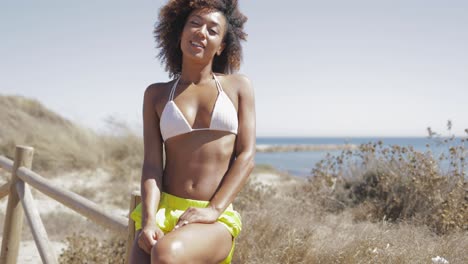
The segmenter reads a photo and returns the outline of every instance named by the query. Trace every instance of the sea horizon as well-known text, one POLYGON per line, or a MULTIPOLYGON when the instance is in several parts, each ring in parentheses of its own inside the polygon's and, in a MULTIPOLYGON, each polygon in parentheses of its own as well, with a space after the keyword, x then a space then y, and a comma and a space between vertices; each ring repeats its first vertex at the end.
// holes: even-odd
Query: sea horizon
MULTIPOLYGON (((382 142, 384 146, 398 145, 401 146, 412 146, 417 151, 424 152, 430 150, 435 155, 448 151, 448 147, 440 144, 440 140, 448 139, 452 136, 435 137, 431 138, 427 136, 423 137, 382 137, 378 136, 374 137, 298 137, 278 136, 274 137, 270 136, 266 137, 262 136, 257 138, 257 145, 307 145, 311 144, 320 145, 361 144, 382 142)), ((331 151, 311 151, 289 152, 257 152, 255 160, 257 164, 269 165, 280 171, 285 172, 294 176, 303 177, 307 177, 311 176, 311 172, 316 163, 325 158, 328 153, 331 155, 339 155, 342 150, 335 150, 331 151)), ((455 137, 454 142, 446 144, 460 144, 462 137, 455 137)))

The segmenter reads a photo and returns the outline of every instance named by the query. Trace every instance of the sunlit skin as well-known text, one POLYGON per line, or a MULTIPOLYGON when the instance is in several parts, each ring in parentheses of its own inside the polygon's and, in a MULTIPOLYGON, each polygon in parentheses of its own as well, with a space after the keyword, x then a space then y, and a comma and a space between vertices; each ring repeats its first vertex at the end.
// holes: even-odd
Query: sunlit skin
MULTIPOLYGON (((222 213, 234 199, 246 181, 254 166, 255 146, 255 111, 253 90, 249 80, 244 76, 235 74, 231 75, 216 74, 225 92, 233 103, 238 113, 238 135, 227 132, 210 130, 195 131, 170 138, 165 142, 166 166, 163 171, 163 145, 159 124, 160 117, 168 100, 173 81, 166 83, 157 83, 149 86, 145 92, 143 107, 144 137, 144 160, 142 172, 143 227, 135 241, 132 256, 132 263, 218 263, 227 257, 232 245, 232 236, 225 227, 216 221, 222 213), (185 198, 210 201, 208 208, 190 208, 182 214, 175 229, 165 235, 157 226, 154 219, 161 191, 185 198)), ((201 9, 192 12, 187 19, 181 36, 180 47, 183 53, 181 77, 175 93, 174 100, 192 128, 207 128, 210 124, 212 110, 218 94, 212 71, 213 57, 223 51, 227 23, 223 14, 215 10, 201 9)))

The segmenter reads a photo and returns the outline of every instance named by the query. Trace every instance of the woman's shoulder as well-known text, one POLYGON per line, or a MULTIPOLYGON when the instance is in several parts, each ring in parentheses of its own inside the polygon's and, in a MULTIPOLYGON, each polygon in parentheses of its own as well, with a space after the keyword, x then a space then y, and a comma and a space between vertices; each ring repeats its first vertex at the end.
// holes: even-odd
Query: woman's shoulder
POLYGON ((170 90, 174 81, 175 80, 170 80, 172 81, 164 82, 153 83, 149 85, 148 85, 146 89, 145 90, 145 96, 149 96, 153 98, 163 97, 171 91, 168 90, 170 90))
POLYGON ((236 73, 234 74, 217 74, 218 77, 221 77, 222 81, 221 79, 222 84, 228 86, 230 90, 231 89, 235 90, 239 93, 244 93, 249 91, 252 90, 252 85, 250 80, 247 76, 243 74, 236 73))

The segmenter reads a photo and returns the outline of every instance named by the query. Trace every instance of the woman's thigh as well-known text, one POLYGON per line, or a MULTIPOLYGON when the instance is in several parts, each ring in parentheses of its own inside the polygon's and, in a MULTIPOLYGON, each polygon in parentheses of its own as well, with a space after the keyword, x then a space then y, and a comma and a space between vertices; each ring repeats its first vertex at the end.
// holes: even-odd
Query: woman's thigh
POLYGON ((205 224, 195 223, 186 225, 178 229, 168 233, 153 247, 152 256, 152 263, 156 263, 160 262, 165 263, 218 263, 222 261, 228 256, 232 246, 233 241, 231 235, 223 224, 216 222, 212 224, 205 224))

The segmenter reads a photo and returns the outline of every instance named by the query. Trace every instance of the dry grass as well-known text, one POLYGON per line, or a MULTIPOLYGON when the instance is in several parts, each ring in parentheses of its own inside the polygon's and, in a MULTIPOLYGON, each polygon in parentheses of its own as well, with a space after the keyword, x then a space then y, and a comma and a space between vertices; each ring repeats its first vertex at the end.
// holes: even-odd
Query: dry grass
MULTIPOLYGON (((465 171, 466 153, 463 144, 455 144, 454 139, 437 137, 431 130, 431 136, 447 145, 448 152, 442 158, 431 153, 420 153, 408 147, 396 146, 386 147, 377 141, 362 145, 357 150, 347 150, 337 157, 330 156, 317 164, 314 170, 315 176, 307 181, 293 181, 286 175, 280 174, 280 178, 289 183, 265 186, 251 180, 236 199, 235 206, 242 214, 244 227, 238 240, 233 263, 430 263, 432 258, 438 255, 453 263, 468 263, 468 224, 468 194, 465 171), (441 161, 450 164, 447 170, 440 170, 441 161)), ((142 158, 142 140, 124 125, 114 120, 108 122, 115 133, 102 135, 75 125, 43 107, 39 102, 20 97, 0 96, 0 154, 12 157, 15 144, 31 145, 36 149, 33 168, 45 176, 64 177, 62 172, 79 171, 88 171, 104 170, 109 176, 107 183, 97 187, 73 186, 73 190, 99 202, 116 204, 125 210, 128 205, 128 193, 138 184, 142 158), (105 192, 111 195, 102 195, 97 192, 105 192)), ((58 212, 42 216, 51 238, 66 240, 69 246, 59 259, 63 263, 121 263, 124 245, 123 238, 115 238, 80 217, 58 212)), ((278 174, 273 168, 266 166, 256 166, 254 173, 278 174)))
POLYGON ((46 171, 50 172, 54 172, 66 169, 79 169, 98 166, 103 154, 100 150, 98 142, 99 138, 90 130, 75 125, 42 106, 38 101, 16 96, 0 96, 0 118, 1 122, 0 131, 0 153, 8 157, 13 158, 14 154, 15 145, 26 145, 35 147, 35 153, 33 169, 42 172, 46 171))
POLYGON ((384 219, 396 222, 402 220, 425 225, 438 234, 443 234, 459 230, 468 231, 468 192, 466 174, 466 151, 464 147, 465 139, 461 139, 457 143, 455 138, 444 139, 449 154, 442 153, 438 158, 433 156, 431 152, 420 153, 411 147, 391 146, 386 146, 381 142, 370 143, 361 145, 358 151, 344 151, 341 155, 323 160, 317 164, 314 170, 315 177, 309 179, 309 184, 302 186, 301 193, 313 193, 309 198, 318 200, 324 206, 337 213, 349 207, 355 211, 355 219, 377 221, 384 219), (439 166, 442 162, 449 164, 447 169, 439 166))
POLYGON ((244 228, 238 240, 235 258, 235 263, 429 263, 432 257, 439 255, 447 259, 452 263, 467 263, 468 255, 465 250, 468 246, 468 238, 466 230, 444 235, 437 235, 424 225, 416 225, 403 222, 395 223, 384 220, 376 222, 355 220, 353 209, 347 208, 338 213, 330 213, 320 204, 315 201, 298 199, 297 194, 293 194, 289 197, 275 195, 275 191, 264 186, 257 190, 254 186, 247 186, 237 200, 243 219, 244 228))
POLYGON ((80 264, 84 263, 93 264, 125 264, 125 252, 126 248, 125 244, 126 242, 124 238, 116 236, 104 239, 98 239, 95 237, 76 233, 66 238, 66 242, 68 247, 59 257, 59 262, 65 264, 80 264))
POLYGON ((138 180, 137 168, 141 166, 143 148, 141 138, 137 136, 124 124, 114 119, 109 119, 107 123, 112 134, 98 134, 89 129, 78 126, 49 110, 38 101, 18 96, 0 96, 0 153, 13 160, 15 145, 26 145, 34 147, 35 151, 34 156, 33 170, 40 172, 47 176, 60 175, 61 171, 80 170, 94 170, 101 167, 111 172, 120 181, 131 181, 138 180))
MULTIPOLYGON (((301 201, 295 197, 279 195, 275 188, 249 183, 238 197, 234 206, 241 212, 243 219, 243 229, 240 236, 237 240, 236 252, 232 263, 247 263, 251 264, 270 263, 407 263, 430 263, 432 257, 441 256, 453 263, 468 263, 468 255, 465 250, 468 246, 468 235, 466 231, 453 232, 449 234, 439 235, 426 226, 403 222, 396 223, 383 220, 378 222, 358 221, 354 220, 354 213, 351 208, 345 209, 338 213, 330 213, 324 208, 312 201, 301 201)), ((89 263, 100 263, 104 256, 114 257, 113 252, 122 252, 125 240, 116 238, 96 239, 96 236, 84 236, 76 234, 67 240, 71 246, 61 257, 62 263, 76 263, 76 256, 81 256, 80 260, 89 263)))

